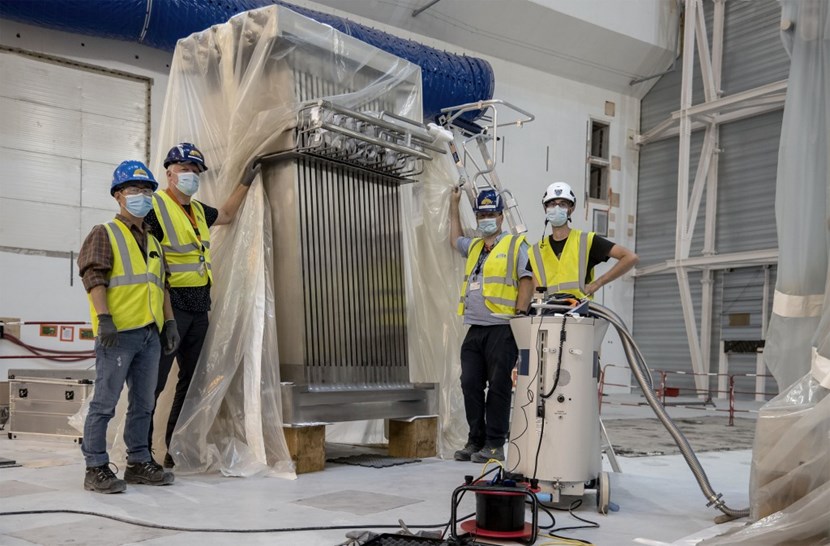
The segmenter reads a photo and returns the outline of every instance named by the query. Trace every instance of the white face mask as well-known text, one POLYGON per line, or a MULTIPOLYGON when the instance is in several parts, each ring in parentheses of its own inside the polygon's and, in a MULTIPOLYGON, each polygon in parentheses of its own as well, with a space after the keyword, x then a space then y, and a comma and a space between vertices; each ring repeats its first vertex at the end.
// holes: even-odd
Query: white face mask
POLYGON ((497 219, 493 218, 484 218, 478 220, 478 227, 480 232, 485 236, 494 235, 498 230, 498 224, 497 219))
POLYGON ((548 222, 555 227, 560 227, 566 224, 568 220, 568 209, 560 206, 553 206, 546 209, 546 218, 548 222))
POLYGON ((177 178, 177 187, 179 191, 185 195, 190 196, 194 195, 199 190, 199 176, 197 173, 187 172, 181 172, 176 174, 177 178))
POLYGON ((139 218, 144 218, 153 207, 152 196, 141 194, 134 194, 132 195, 126 195, 125 198, 124 208, 133 216, 139 218))

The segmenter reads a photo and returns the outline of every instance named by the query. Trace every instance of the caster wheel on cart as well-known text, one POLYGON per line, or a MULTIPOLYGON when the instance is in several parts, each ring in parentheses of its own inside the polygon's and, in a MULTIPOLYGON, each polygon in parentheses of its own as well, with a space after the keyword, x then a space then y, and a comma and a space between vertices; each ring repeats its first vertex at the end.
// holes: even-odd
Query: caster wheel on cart
POLYGON ((598 512, 604 515, 608 513, 610 498, 610 482, 608 472, 602 471, 599 475, 597 481, 596 495, 598 512))

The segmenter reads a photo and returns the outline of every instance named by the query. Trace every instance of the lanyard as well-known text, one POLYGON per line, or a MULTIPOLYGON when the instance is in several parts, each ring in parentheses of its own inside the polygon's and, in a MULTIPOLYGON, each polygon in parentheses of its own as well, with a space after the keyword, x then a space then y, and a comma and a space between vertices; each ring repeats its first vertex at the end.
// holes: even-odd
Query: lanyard
POLYGON ((488 248, 486 244, 482 243, 483 245, 482 250, 479 256, 474 272, 474 276, 478 276, 480 274, 482 266, 484 262, 487 258, 492 250, 492 247, 488 248))
POLYGON ((166 188, 165 191, 172 199, 176 203, 180 209, 186 216, 190 222, 196 236, 201 244, 201 235, 199 230, 194 216, 186 210, 183 206, 178 200, 172 193, 169 188, 166 188))

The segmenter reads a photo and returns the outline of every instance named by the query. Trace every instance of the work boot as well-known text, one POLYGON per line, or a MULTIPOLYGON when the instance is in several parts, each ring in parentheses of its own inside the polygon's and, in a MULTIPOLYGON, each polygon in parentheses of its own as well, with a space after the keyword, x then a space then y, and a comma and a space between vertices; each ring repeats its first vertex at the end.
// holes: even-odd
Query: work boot
POLYGON ((500 461, 504 461, 504 452, 503 447, 499 446, 500 447, 485 447, 471 455, 471 461, 477 463, 485 463, 491 460, 500 461))
POLYGON ((87 467, 84 482, 84 489, 106 494, 123 492, 126 488, 126 482, 118 478, 110 467, 110 463, 94 467, 87 467))
POLYGON ((166 471, 157 463, 152 458, 149 462, 128 464, 124 474, 124 478, 127 483, 155 485, 168 485, 174 483, 174 473, 166 471))
POLYGON ((172 469, 175 465, 175 463, 172 457, 169 452, 167 454, 166 452, 163 462, 163 467, 168 469, 172 469))
POLYGON ((473 444, 468 442, 463 449, 457 450, 454 454, 454 459, 457 461, 470 461, 472 455, 482 449, 482 446, 473 444))

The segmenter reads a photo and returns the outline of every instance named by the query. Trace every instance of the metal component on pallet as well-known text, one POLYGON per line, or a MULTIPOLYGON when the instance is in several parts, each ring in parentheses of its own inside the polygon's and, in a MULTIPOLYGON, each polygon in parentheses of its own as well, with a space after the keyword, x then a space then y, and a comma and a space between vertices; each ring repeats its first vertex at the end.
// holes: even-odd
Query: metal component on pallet
MULTIPOLYGON (((403 239, 400 188, 423 171, 423 163, 439 153, 445 153, 446 130, 398 115, 412 106, 404 101, 408 95, 391 90, 355 110, 320 97, 323 89, 326 96, 349 91, 306 69, 309 62, 300 58, 293 59, 294 93, 299 106, 296 125, 280 137, 284 143, 279 152, 261 157, 263 183, 272 214, 273 286, 278 343, 283 423, 294 425, 382 418, 402 418, 437 414, 436 385, 410 383, 403 239)), ((376 68, 367 63, 359 68, 360 76, 372 81, 378 76, 376 68)), ((420 87, 420 80, 415 72, 405 86, 420 87)))

